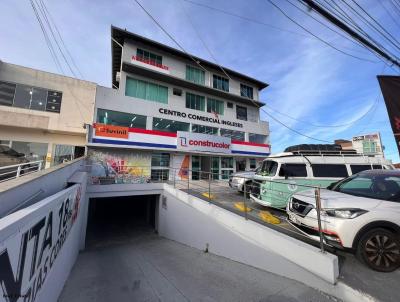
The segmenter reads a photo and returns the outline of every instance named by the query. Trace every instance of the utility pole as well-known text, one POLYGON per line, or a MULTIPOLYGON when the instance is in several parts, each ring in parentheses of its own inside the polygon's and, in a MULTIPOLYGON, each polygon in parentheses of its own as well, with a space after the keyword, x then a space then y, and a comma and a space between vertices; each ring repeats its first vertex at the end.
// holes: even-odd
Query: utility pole
POLYGON ((365 46, 372 50, 393 64, 400 68, 400 63, 395 59, 360 35, 340 20, 334 16, 312 0, 300 0, 304 3, 311 9, 315 11, 330 22, 341 29, 346 32, 365 46))

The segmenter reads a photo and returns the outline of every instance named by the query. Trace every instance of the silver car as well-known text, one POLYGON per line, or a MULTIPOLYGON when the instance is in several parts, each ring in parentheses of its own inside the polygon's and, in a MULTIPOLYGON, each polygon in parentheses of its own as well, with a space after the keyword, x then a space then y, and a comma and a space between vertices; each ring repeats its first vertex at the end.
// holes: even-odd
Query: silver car
POLYGON ((244 187, 246 183, 246 192, 250 192, 251 183, 253 179, 255 174, 259 171, 260 167, 257 167, 259 168, 253 170, 240 172, 235 173, 230 176, 229 181, 229 186, 232 188, 236 189, 240 192, 244 192, 244 187))

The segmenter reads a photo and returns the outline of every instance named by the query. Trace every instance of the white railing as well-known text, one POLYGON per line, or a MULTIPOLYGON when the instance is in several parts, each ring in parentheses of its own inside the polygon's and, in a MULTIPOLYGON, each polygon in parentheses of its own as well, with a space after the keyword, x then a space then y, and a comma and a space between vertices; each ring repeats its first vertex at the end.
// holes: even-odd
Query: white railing
POLYGON ((40 161, 35 161, 18 164, 15 165, 3 166, 0 167, 0 182, 2 182, 16 178, 33 173, 39 171, 43 168, 43 162, 42 160, 40 161))

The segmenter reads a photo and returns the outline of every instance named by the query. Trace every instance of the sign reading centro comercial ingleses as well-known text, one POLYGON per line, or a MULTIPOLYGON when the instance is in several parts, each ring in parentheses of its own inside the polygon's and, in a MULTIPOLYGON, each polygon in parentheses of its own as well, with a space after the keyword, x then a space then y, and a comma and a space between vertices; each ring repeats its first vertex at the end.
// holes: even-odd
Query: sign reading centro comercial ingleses
POLYGON ((220 153, 231 154, 231 139, 227 137, 223 137, 219 136, 188 132, 178 131, 177 136, 177 149, 184 151, 194 151, 214 153, 220 153))

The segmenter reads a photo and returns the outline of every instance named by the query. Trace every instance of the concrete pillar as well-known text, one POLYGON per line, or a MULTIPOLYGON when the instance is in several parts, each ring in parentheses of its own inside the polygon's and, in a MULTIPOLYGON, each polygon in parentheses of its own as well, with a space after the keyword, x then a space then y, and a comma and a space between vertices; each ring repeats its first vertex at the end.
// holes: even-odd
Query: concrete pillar
POLYGON ((147 116, 146 123, 146 129, 148 130, 152 130, 153 121, 153 117, 149 116, 147 116))

